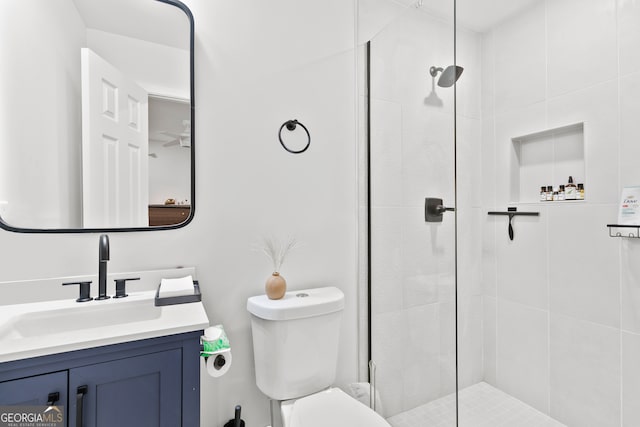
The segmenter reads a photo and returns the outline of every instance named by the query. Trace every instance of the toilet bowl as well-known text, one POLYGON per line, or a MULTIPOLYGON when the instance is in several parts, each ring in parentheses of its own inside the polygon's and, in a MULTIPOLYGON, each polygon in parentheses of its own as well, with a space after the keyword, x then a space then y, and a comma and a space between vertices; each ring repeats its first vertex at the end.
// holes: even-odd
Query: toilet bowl
MULTIPOLYGON (((257 387, 274 402, 278 402, 284 427, 390 427, 388 423, 372 409, 337 388, 330 388, 335 381, 338 358, 339 336, 341 324, 341 316, 344 306, 344 295, 340 289, 333 287, 326 287, 287 292, 282 299, 272 300, 263 295, 251 297, 247 302, 247 309, 251 314, 251 324, 257 387)), ((275 411, 272 403, 272 426, 277 427, 275 411)))
POLYGON ((281 408, 283 427, 390 427, 385 419, 365 405, 350 396, 337 387, 328 389, 302 398, 281 402, 281 408))

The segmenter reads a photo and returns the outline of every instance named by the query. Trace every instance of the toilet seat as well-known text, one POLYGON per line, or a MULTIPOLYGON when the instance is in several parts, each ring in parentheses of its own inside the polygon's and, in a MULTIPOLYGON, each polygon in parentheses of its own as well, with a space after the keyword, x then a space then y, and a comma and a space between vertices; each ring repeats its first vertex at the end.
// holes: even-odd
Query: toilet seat
POLYGON ((281 406, 284 427, 352 427, 356 426, 379 427, 391 427, 384 418, 365 405, 351 397, 338 388, 331 388, 299 399, 283 402, 281 406))

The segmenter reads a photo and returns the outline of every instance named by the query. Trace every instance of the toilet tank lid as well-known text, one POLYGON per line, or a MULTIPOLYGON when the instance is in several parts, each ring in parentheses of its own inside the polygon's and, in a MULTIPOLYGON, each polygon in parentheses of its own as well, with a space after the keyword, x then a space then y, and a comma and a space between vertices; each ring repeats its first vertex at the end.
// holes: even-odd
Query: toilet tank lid
POLYGON ((292 291, 286 292, 284 298, 277 300, 271 300, 265 295, 261 295, 250 297, 247 301, 247 310, 257 317, 267 320, 288 320, 311 317, 327 314, 334 312, 341 311, 344 307, 344 295, 342 291, 335 287, 318 288, 292 291))

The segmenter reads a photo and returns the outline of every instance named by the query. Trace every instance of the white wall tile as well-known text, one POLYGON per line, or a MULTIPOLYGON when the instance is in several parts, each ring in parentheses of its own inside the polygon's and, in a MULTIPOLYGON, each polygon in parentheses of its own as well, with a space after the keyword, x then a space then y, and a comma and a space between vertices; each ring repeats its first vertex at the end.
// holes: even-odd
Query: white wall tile
POLYGON ((482 57, 481 40, 479 34, 474 32, 465 30, 458 27, 456 44, 456 59, 457 65, 462 66, 464 70, 462 75, 456 83, 456 100, 457 112, 460 116, 477 119, 481 119, 481 88, 482 76, 481 55, 482 57))
POLYGON ((620 318, 619 253, 617 240, 609 237, 604 226, 616 216, 616 207, 581 204, 576 202, 561 206, 549 206, 549 246, 550 307, 552 313, 566 315, 614 327, 620 327, 620 318))
POLYGON ((612 427, 620 425, 620 373, 620 330, 564 316, 552 315, 550 328, 551 334, 550 360, 551 372, 550 382, 551 386, 551 416, 564 424, 571 426, 585 426, 612 427))
POLYGON ((453 166, 454 158, 454 132, 453 115, 446 113, 431 111, 425 107, 419 107, 415 109, 404 110, 403 119, 402 153, 403 165, 403 206, 423 206, 425 197, 441 197, 448 206, 453 204, 454 194, 453 166))
POLYGON ((549 368, 548 315, 546 311, 540 310, 517 304, 498 298, 497 303, 497 331, 496 360, 497 370, 496 379, 498 387, 504 391, 543 412, 548 413, 549 368))
POLYGON ((483 306, 482 297, 478 295, 471 296, 460 297, 458 301, 458 385, 459 389, 465 388, 483 380, 483 306))
POLYGON ((483 217, 481 208, 458 208, 457 213, 458 232, 457 267, 458 297, 465 297, 482 294, 482 266, 481 262, 482 248, 482 237, 483 217))
POLYGON ((495 70, 495 31, 491 30, 481 35, 481 47, 482 51, 481 64, 481 114, 483 121, 495 117, 495 86, 497 77, 495 70))
POLYGON ((614 0, 557 0, 546 2, 547 8, 548 92, 551 97, 588 87, 615 78, 617 74, 616 5, 614 0))
POLYGON ((586 174, 584 178, 586 199, 590 202, 605 203, 617 203, 619 195, 618 182, 618 150, 619 144, 618 119, 618 89, 616 81, 611 81, 548 100, 548 123, 549 129, 575 123, 584 122, 585 160, 586 174))
POLYGON ((640 335, 629 333, 623 331, 621 336, 622 342, 622 367, 621 371, 622 377, 622 427, 632 427, 640 425, 640 405, 637 404, 640 400, 640 367, 638 363, 640 359, 640 335))
POLYGON ((640 5, 637 1, 621 0, 617 0, 618 26, 618 36, 620 75, 626 75, 630 73, 640 71, 640 58, 638 54, 638 46, 640 46, 640 27, 637 22, 640 22, 640 5))
POLYGON ((453 89, 433 86, 434 80, 429 73, 430 66, 443 67, 453 64, 453 27, 439 20, 435 19, 415 8, 411 7, 391 23, 372 40, 371 48, 372 56, 372 96, 401 103, 408 106, 425 106, 437 111, 453 113, 453 89), (434 105, 431 98, 426 98, 436 96, 442 102, 434 105))
POLYGON ((496 344, 497 332, 496 328, 497 320, 497 300, 493 297, 483 296, 483 367, 484 381, 494 386, 497 386, 497 373, 496 350, 496 344))
POLYGON ((545 97, 546 73, 545 38, 545 2, 537 2, 523 13, 507 21, 493 30, 495 47, 494 77, 495 103, 496 112, 503 112, 512 108, 525 106, 544 101, 545 97))
POLYGON ((620 181, 620 187, 616 188, 617 192, 613 191, 619 198, 622 186, 637 185, 640 183, 640 169, 637 162, 640 157, 640 144, 638 144, 640 137, 640 107, 638 100, 640 97, 640 73, 634 73, 620 79, 620 163, 619 167, 620 181))
POLYGON ((458 117, 456 124, 457 126, 456 132, 457 190, 458 207, 480 207, 482 203, 482 180, 480 179, 482 171, 482 166, 479 160, 482 158, 482 129, 481 120, 463 117, 458 117))
POLYGON ((480 174, 482 205, 484 206, 493 207, 495 204, 496 191, 495 184, 496 162, 496 144, 495 121, 493 117, 490 118, 483 118, 481 122, 481 176, 480 174))
POLYGON ((403 411, 407 411, 425 403, 440 397, 440 358, 429 356, 417 361, 406 362, 403 366, 403 411))
MULTIPOLYGON (((483 210, 484 221, 482 223, 482 233, 481 237, 482 245, 481 261, 482 275, 481 279, 483 295, 494 297, 497 295, 497 268, 496 245, 496 234, 497 224, 494 217, 490 216, 483 210)), ((500 229, 504 230, 504 224, 500 229)), ((492 207, 488 209, 494 209, 492 207)))
POLYGON ((440 395, 445 396, 455 392, 456 380, 456 357, 455 353, 456 345, 456 330, 455 326, 456 318, 455 305, 453 301, 439 303, 440 315, 440 361, 439 365, 440 371, 440 395))
POLYGON ((442 224, 446 231, 440 232, 439 224, 433 226, 424 221, 424 208, 403 208, 402 215, 402 253, 403 261, 401 289, 403 296, 403 304, 405 308, 439 302, 441 286, 440 279, 446 268, 450 268, 449 275, 453 275, 453 268, 442 264, 443 257, 453 256, 451 250, 444 249, 453 247, 453 238, 447 233, 452 232, 452 224, 442 224))
POLYGON ((371 98, 371 158, 371 204, 378 207, 401 206, 402 198, 402 115, 402 106, 397 103, 371 98))
POLYGON ((519 210, 539 211, 541 216, 517 216, 513 218, 512 223, 514 234, 514 241, 510 240, 508 234, 508 216, 492 216, 496 231, 497 289, 498 298, 542 309, 548 309, 548 272, 547 259, 549 252, 549 241, 547 237, 548 222, 547 207, 536 206, 532 208, 527 207, 519 210))
POLYGON ((635 333, 640 333, 640 264, 638 260, 640 256, 640 242, 635 239, 614 239, 620 241, 621 251, 621 328, 625 331, 629 331, 635 333))
POLYGON ((546 129, 546 102, 541 102, 526 107, 514 109, 496 116, 495 127, 496 142, 495 146, 496 154, 495 182, 496 200, 496 207, 503 207, 510 202, 515 202, 513 195, 517 194, 518 182, 512 175, 517 161, 513 144, 512 138, 525 135, 546 129))
POLYGON ((372 359, 376 365, 376 382, 384 410, 384 416, 390 416, 405 410, 404 401, 404 366, 409 330, 406 311, 403 310, 378 314, 372 318, 372 359))
POLYGON ((482 223, 482 252, 481 256, 482 270, 482 282, 484 295, 495 296, 497 281, 495 236, 496 238, 496 230, 494 218, 487 215, 485 211, 490 211, 496 209, 496 188, 495 184, 496 164, 495 123, 494 118, 482 120, 481 178, 481 193, 483 210, 482 214, 483 218, 482 223))
POLYGON ((402 253, 402 222, 403 216, 401 208, 372 208, 371 217, 371 297, 372 313, 379 313, 397 311, 402 307, 402 278, 404 265, 402 253))
POLYGON ((440 337, 439 304, 431 304, 411 308, 406 311, 408 326, 408 339, 407 343, 401 352, 395 352, 398 357, 402 351, 404 359, 403 366, 403 388, 404 396, 403 400, 404 410, 411 409, 440 396, 440 369, 439 365, 440 345, 440 337))

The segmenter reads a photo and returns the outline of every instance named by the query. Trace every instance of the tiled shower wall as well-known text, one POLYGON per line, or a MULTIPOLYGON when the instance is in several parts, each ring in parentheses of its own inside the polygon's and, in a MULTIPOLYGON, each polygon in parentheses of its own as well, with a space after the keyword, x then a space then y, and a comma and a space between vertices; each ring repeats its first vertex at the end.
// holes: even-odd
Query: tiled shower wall
MULTIPOLYGON (((640 184, 640 24, 640 2, 620 0, 551 0, 535 2, 529 9, 482 36, 482 242, 482 281, 484 296, 484 380, 570 426, 640 426, 640 270, 640 240, 610 238, 605 225, 616 221, 621 187, 640 184), (514 203, 510 198, 509 169, 513 137, 584 121, 585 202, 514 203), (487 217, 486 210, 500 210, 517 205, 519 210, 540 211, 540 217, 514 219, 515 240, 508 240, 506 217, 487 217)), ((568 177, 558 177, 556 186, 568 177)), ((468 173, 463 167, 458 174, 468 173)))
MULTIPOLYGON (((431 66, 445 67, 453 63, 453 24, 409 5, 404 6, 389 0, 382 9, 380 1, 375 4, 381 15, 367 14, 370 27, 360 29, 371 42, 372 246, 372 354, 377 366, 377 384, 382 400, 384 415, 391 416, 455 391, 454 213, 446 213, 442 223, 424 223, 424 197, 441 197, 447 206, 454 206, 454 151, 453 88, 436 87, 428 71, 431 66), (381 17, 395 16, 390 22, 381 17)), ((465 64, 464 76, 458 87, 458 96, 465 100, 458 116, 459 164, 470 172, 459 180, 459 232, 465 235, 464 244, 460 245, 459 264, 461 367, 461 385, 470 385, 482 380, 482 338, 481 235, 482 231, 480 175, 480 79, 481 39, 477 34, 461 31, 459 37, 459 62, 465 64)), ((360 3, 361 11, 368 4, 365 0, 360 3)))

